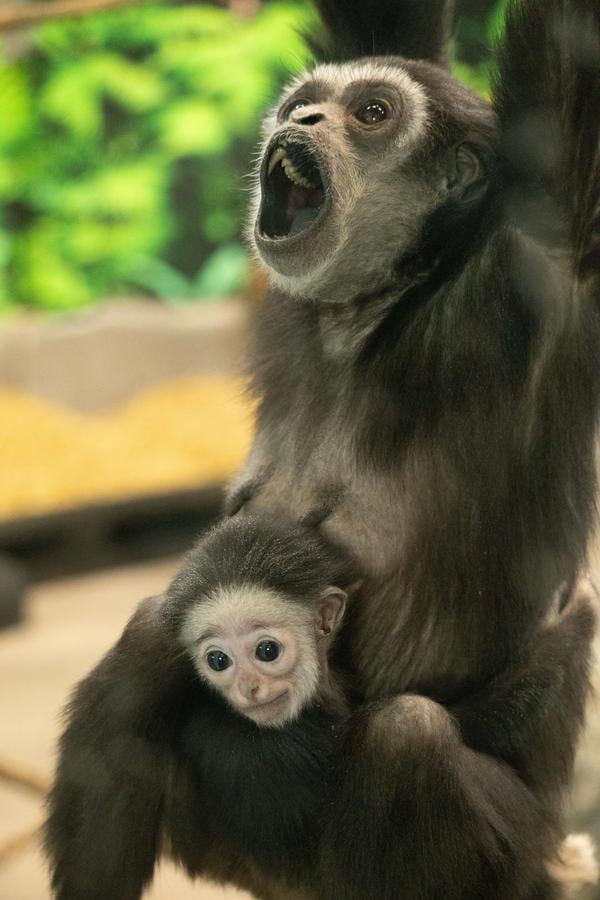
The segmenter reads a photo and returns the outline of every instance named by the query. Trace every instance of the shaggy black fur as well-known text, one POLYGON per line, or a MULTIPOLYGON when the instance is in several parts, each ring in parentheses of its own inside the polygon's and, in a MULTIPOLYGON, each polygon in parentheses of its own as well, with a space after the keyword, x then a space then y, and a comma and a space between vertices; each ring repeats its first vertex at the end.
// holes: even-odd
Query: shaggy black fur
MULTIPOLYGON (((569 779, 586 696, 594 613, 585 592, 550 615, 552 600, 583 568, 595 513, 595 434, 600 386, 600 6, 596 0, 524 0, 511 6, 501 47, 492 108, 456 83, 444 69, 449 6, 441 2, 317 2, 326 27, 323 55, 338 61, 360 54, 401 54, 385 61, 418 81, 428 98, 428 139, 413 163, 425 181, 458 142, 470 143, 481 163, 485 186, 447 198, 427 216, 415 245, 402 250, 383 290, 349 289, 346 305, 272 293, 261 312, 253 375, 259 403, 256 443, 232 509, 316 521, 337 546, 362 549, 363 586, 340 640, 339 657, 351 670, 361 704, 330 751, 317 736, 316 770, 303 735, 286 758, 284 776, 264 785, 280 751, 267 740, 255 787, 282 797, 271 821, 263 804, 251 804, 234 789, 252 741, 236 733, 181 668, 168 622, 152 600, 140 608, 121 640, 75 694, 50 804, 47 845, 59 900, 134 900, 150 878, 163 830, 187 869, 247 887, 264 900, 370 900, 556 900, 564 894, 544 869, 562 840, 560 798, 569 779), (314 831, 299 837, 286 817, 305 809, 304 792, 327 772, 333 757, 335 780, 315 814, 314 831), (349 353, 329 353, 322 335, 336 330, 347 339, 349 353), (296 834, 300 866, 290 860, 290 835, 296 834)), ((293 126, 317 131, 319 116, 293 126)))
POLYGON ((317 5, 326 32, 312 42, 317 58, 329 61, 342 61, 356 59, 364 56, 397 55, 412 59, 422 59, 445 64, 454 5, 453 0, 404 0, 400 3, 395 0, 378 0, 377 4, 363 0, 346 0, 342 3, 335 0, 320 0, 317 5))
POLYGON ((280 729, 261 728, 234 711, 202 682, 178 637, 187 611, 222 587, 260 586, 281 593, 287 601, 310 606, 326 587, 347 585, 356 577, 352 565, 319 538, 311 527, 245 518, 225 521, 193 548, 165 595, 142 602, 118 642, 76 690, 67 711, 68 725, 62 739, 60 760, 50 802, 46 841, 53 863, 53 884, 57 897, 123 900, 140 896, 141 888, 151 879, 161 840, 167 840, 173 856, 192 874, 200 872, 222 878, 252 865, 263 868, 273 880, 301 883, 316 864, 319 835, 318 822, 329 815, 329 792, 343 711, 319 695, 297 720, 280 729), (237 867, 220 860, 227 850, 240 860, 237 867))

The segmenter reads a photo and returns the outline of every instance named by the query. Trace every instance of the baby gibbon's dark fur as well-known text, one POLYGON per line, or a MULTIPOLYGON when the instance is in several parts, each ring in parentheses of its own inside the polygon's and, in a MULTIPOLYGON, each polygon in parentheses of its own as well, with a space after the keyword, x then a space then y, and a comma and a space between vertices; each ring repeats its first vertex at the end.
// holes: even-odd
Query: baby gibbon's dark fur
POLYGON ((165 839, 174 857, 190 871, 226 878, 231 869, 214 862, 228 849, 239 862, 230 871, 244 882, 253 866, 261 867, 275 880, 300 882, 316 863, 320 832, 315 824, 329 814, 329 791, 344 709, 320 692, 295 721, 276 729, 262 728, 235 711, 201 680, 179 638, 186 613, 222 587, 243 591, 253 587, 269 588, 290 602, 310 608, 320 593, 331 586, 348 587, 356 576, 353 565, 308 527, 279 521, 244 518, 228 519, 212 530, 188 555, 165 595, 142 602, 116 645, 77 688, 69 707, 46 833, 47 848, 54 862, 53 883, 57 898, 119 900, 137 897, 152 876, 155 860, 165 839))

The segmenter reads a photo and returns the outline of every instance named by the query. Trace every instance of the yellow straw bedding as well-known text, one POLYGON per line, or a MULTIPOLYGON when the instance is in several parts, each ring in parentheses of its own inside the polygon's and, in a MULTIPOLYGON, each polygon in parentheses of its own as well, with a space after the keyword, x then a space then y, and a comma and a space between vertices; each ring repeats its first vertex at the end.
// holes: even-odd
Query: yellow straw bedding
POLYGON ((123 406, 102 414, 84 415, 71 412, 15 390, 0 388, 0 518, 30 514, 94 502, 141 495, 220 481, 229 476, 240 464, 249 446, 252 428, 252 412, 240 382, 220 377, 193 377, 179 380, 144 392, 123 406))

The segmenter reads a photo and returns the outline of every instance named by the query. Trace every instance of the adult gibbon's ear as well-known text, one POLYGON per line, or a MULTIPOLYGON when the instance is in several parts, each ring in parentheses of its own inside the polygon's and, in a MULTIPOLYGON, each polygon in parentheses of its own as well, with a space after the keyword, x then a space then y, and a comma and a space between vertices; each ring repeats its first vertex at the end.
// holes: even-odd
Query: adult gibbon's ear
POLYGON ((321 635, 326 636, 335 632, 339 625, 343 617, 346 605, 347 597, 345 592, 335 587, 329 587, 324 590, 319 598, 318 605, 318 614, 317 629, 321 635))
POLYGON ((488 172, 476 148, 468 142, 461 142, 450 149, 440 187, 443 192, 455 199, 473 200, 485 190, 488 180, 488 172))
POLYGON ((323 61, 341 62, 367 56, 397 55, 412 59, 420 59, 446 66, 448 65, 448 51, 455 0, 313 0, 324 26, 324 33, 309 37, 309 42, 318 60, 323 61))

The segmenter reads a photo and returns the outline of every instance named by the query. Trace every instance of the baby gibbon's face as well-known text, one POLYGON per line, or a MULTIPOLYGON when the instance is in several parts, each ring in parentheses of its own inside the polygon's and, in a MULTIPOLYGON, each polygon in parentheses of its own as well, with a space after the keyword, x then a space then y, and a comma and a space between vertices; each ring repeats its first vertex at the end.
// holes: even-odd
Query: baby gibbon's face
POLYGON ((186 616, 182 636, 202 679, 220 693, 235 710, 261 726, 281 727, 297 718, 301 711, 317 697, 322 668, 326 665, 326 653, 319 652, 319 642, 331 634, 334 626, 326 616, 333 617, 336 623, 343 613, 343 593, 334 591, 321 601, 293 602, 269 589, 252 586, 233 586, 218 589, 214 594, 195 605, 186 616))

